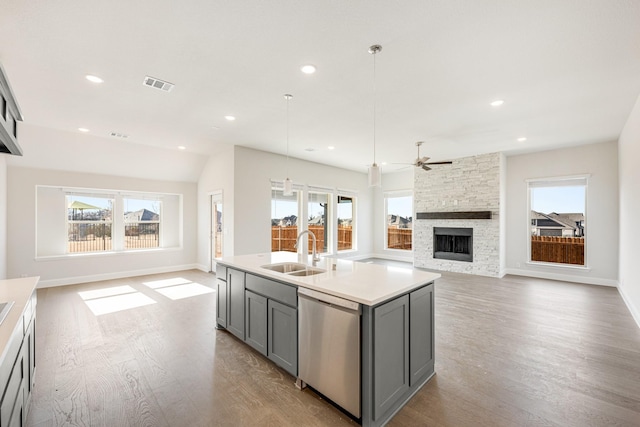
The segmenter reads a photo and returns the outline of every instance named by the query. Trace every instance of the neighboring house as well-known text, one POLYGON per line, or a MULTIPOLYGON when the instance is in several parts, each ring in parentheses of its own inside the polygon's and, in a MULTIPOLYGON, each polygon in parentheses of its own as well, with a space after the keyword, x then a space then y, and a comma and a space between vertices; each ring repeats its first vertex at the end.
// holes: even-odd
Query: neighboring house
POLYGON ((319 226, 324 225, 324 220, 323 216, 319 215, 314 217, 313 217, 309 220, 308 225, 317 225, 319 226))
POLYGON ((297 226, 297 216, 295 215, 291 215, 280 219, 273 219, 271 220, 272 226, 277 227, 286 227, 297 226))
POLYGON ((398 215, 390 214, 387 219, 388 223, 388 227, 392 228, 405 229, 412 229, 412 217, 406 218, 398 215))
POLYGON ((342 227, 352 227, 352 219, 350 218, 348 219, 339 219, 339 226, 342 227))
POLYGON ((584 237, 584 214, 578 213, 564 213, 560 214, 553 212, 550 215, 531 210, 531 235, 538 236, 576 237, 584 237))
POLYGON ((153 212, 146 209, 141 209, 137 211, 129 212, 124 214, 125 222, 128 223, 132 223, 146 221, 159 221, 159 214, 153 212))

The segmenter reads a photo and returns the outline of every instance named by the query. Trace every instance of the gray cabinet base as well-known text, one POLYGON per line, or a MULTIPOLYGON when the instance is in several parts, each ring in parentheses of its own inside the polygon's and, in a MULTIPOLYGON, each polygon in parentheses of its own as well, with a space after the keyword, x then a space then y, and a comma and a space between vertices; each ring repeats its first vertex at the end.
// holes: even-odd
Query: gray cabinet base
POLYGON ((362 414, 361 423, 363 427, 375 427, 384 425, 434 376, 433 337, 434 328, 433 317, 433 282, 421 288, 375 307, 363 306, 362 317, 362 414), (428 350, 429 354, 422 354, 410 343, 417 338, 410 333, 419 330, 426 331, 426 337, 421 337, 417 349, 428 350), (419 369, 410 369, 412 362, 418 362, 419 369), (423 315, 417 316, 411 313, 412 308, 423 315), (424 312, 427 300, 430 307, 424 312), (431 345, 423 345, 424 341, 429 341, 431 345), (389 369, 389 363, 393 363, 393 369, 389 369), (426 293, 429 298, 422 298, 426 293), (418 319, 420 324, 414 324, 418 319), (427 321, 426 325, 421 323, 427 321))

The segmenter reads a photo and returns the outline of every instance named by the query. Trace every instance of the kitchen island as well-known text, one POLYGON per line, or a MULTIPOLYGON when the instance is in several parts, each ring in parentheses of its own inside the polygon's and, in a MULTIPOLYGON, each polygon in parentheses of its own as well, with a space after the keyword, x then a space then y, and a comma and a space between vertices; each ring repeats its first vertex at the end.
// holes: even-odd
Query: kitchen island
MULTIPOLYGON (((298 336, 301 322, 309 323, 299 302, 307 290, 327 296, 329 302, 332 298, 345 300, 357 307, 357 338, 344 342, 337 339, 327 340, 326 345, 335 347, 330 353, 343 350, 334 346, 350 346, 345 353, 356 359, 357 364, 355 385, 356 409, 342 403, 341 395, 309 381, 309 385, 345 409, 364 426, 378 426, 386 424, 434 374, 434 330, 433 313, 434 281, 441 275, 418 270, 371 264, 324 257, 312 267, 311 257, 288 252, 275 252, 262 254, 227 257, 217 259, 217 327, 228 331, 261 353, 295 377, 299 385, 304 385, 299 362, 299 345, 306 346, 310 337, 298 336)), ((345 382, 350 369, 345 369, 336 383, 345 382)), ((339 366, 328 371, 341 372, 339 366)))

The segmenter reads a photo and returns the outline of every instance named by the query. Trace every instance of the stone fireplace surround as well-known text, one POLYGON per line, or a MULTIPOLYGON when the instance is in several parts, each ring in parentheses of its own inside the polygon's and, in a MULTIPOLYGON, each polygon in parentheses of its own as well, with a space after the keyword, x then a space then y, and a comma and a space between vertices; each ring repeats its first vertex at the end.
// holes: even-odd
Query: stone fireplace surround
POLYGON ((505 157, 498 153, 455 159, 452 165, 443 165, 428 171, 414 170, 414 206, 416 213, 413 227, 414 265, 423 268, 498 277, 501 272, 500 230, 501 198, 501 175, 505 157), (434 227, 473 228, 473 262, 468 262, 433 258, 434 227), (479 215, 465 215, 473 212, 480 213, 479 215), (454 213, 454 215, 441 215, 447 213, 454 213))

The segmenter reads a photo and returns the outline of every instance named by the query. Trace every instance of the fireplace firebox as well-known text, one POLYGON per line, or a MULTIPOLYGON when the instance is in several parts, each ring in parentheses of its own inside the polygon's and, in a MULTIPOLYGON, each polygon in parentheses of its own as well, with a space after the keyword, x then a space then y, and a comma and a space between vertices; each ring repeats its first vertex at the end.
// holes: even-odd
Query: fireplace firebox
POLYGON ((469 262, 473 262, 473 228, 461 228, 439 227, 434 227, 433 248, 434 248, 433 257, 439 259, 443 259, 469 262))

